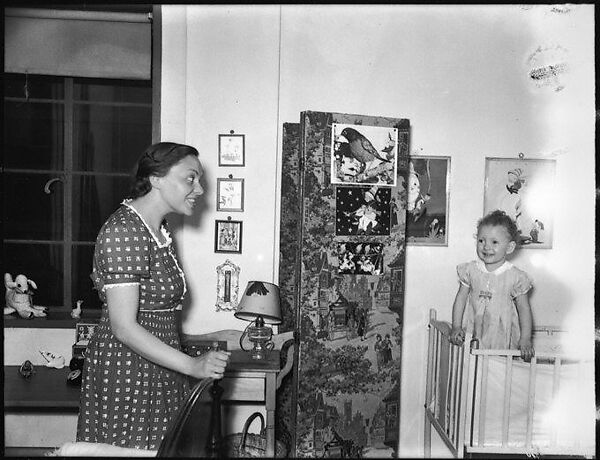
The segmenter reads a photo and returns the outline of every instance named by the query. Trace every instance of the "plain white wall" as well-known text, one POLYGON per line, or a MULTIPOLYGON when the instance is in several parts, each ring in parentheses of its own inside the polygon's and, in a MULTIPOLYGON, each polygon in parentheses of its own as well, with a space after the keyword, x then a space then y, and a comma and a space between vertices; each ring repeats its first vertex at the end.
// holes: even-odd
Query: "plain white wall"
POLYGON ((284 122, 298 122, 302 110, 329 111, 409 118, 411 122, 411 151, 426 155, 452 156, 448 247, 409 247, 407 251, 401 399, 400 456, 422 456, 426 326, 429 308, 435 307, 441 319, 450 319, 452 302, 457 286, 455 266, 474 257, 474 225, 482 213, 485 157, 515 157, 522 151, 526 158, 554 158, 557 162, 554 238, 552 250, 525 249, 512 261, 532 275, 536 288, 531 298, 536 324, 563 325, 578 333, 580 350, 592 353, 594 315, 594 40, 593 5, 415 6, 163 6, 162 139, 191 143, 199 149, 206 172, 207 191, 204 206, 175 233, 191 293, 183 332, 200 333, 223 329, 243 329, 247 324, 234 318, 232 312, 215 312, 217 266, 228 258, 241 267, 240 290, 251 279, 277 280, 280 132, 284 122), (244 222, 242 255, 214 254, 214 219, 228 216, 215 211, 215 179, 229 174, 246 179, 246 210, 229 215, 244 222), (246 168, 218 168, 217 135, 232 130, 246 135, 246 168), (528 75, 534 65, 545 65, 566 62, 569 70, 546 86, 538 86, 528 75))

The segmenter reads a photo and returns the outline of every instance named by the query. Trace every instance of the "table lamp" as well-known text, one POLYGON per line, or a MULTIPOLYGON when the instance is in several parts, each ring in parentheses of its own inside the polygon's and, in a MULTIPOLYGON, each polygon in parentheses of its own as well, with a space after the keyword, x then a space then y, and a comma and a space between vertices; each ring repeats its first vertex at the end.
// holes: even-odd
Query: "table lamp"
POLYGON ((251 321, 240 338, 240 347, 245 351, 250 351, 252 359, 261 360, 266 359, 267 352, 273 348, 272 335, 272 329, 264 324, 281 324, 282 320, 280 306, 279 287, 271 283, 262 281, 249 281, 245 291, 239 303, 234 316, 242 320, 251 321), (246 336, 254 345, 252 350, 246 350, 243 345, 243 341, 246 336))

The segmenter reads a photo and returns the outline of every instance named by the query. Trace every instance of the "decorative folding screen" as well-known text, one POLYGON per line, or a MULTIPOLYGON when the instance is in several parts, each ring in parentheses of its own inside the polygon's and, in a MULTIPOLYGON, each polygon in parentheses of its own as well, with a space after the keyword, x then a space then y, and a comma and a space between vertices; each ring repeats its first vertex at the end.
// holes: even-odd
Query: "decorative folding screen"
POLYGON ((322 112, 302 112, 300 124, 285 123, 283 129, 282 207, 280 282, 285 320, 281 331, 296 330, 297 352, 292 382, 279 390, 279 424, 291 437, 292 455, 300 457, 352 457, 375 455, 379 457, 395 455, 399 436, 399 391, 403 298, 403 281, 405 244, 406 178, 408 168, 409 120, 405 119, 322 112))

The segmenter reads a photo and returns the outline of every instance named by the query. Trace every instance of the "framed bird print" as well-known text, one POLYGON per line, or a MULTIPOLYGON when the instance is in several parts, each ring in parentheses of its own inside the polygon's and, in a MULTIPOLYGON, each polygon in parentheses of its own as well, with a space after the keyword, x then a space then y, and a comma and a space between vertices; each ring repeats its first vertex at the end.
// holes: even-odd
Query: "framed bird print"
POLYGON ((231 178, 217 178, 217 211, 242 212, 244 209, 244 178, 231 178))
POLYGON ((245 166, 245 134, 233 134, 233 132, 229 134, 219 134, 218 138, 219 154, 219 166, 245 166))
POLYGON ((448 246, 448 219, 449 201, 450 157, 444 156, 425 156, 411 155, 408 164, 407 192, 406 227, 406 244, 413 245, 448 246))
POLYGON ((230 219, 226 220, 215 220, 215 247, 214 252, 219 253, 242 253, 242 229, 243 221, 235 221, 230 219))
POLYGON ((392 187, 396 186, 398 146, 398 129, 391 127, 357 125, 333 123, 331 141, 331 184, 375 185, 392 187))
POLYGON ((558 197, 555 190, 555 170, 556 160, 546 159, 500 158, 486 158, 486 164, 484 190, 484 215, 499 208, 515 220, 520 236, 519 246, 529 248, 552 248, 553 234, 553 213, 555 204, 558 197))

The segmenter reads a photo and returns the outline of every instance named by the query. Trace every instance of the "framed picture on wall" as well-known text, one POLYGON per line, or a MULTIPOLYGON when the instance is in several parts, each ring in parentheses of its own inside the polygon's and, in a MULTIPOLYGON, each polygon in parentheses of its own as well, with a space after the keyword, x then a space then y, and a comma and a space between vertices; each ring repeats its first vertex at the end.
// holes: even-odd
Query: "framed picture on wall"
POLYGON ((217 211, 243 212, 244 208, 244 178, 217 178, 217 211))
POLYGON ((555 170, 556 160, 546 159, 500 158, 491 158, 486 158, 484 192, 484 215, 496 209, 502 210, 515 220, 520 233, 519 246, 530 248, 552 248, 553 234, 553 211, 557 197, 555 193, 555 170))
POLYGON ((215 247, 214 251, 217 253, 242 253, 242 231, 243 221, 236 221, 228 219, 229 220, 215 220, 215 247))
POLYGON ((218 138, 219 146, 219 166, 245 166, 245 134, 219 134, 218 138))
POLYGON ((412 245, 448 246, 448 224, 450 168, 451 160, 449 156, 427 156, 411 155, 409 161, 409 171, 407 188, 406 243, 412 245))

